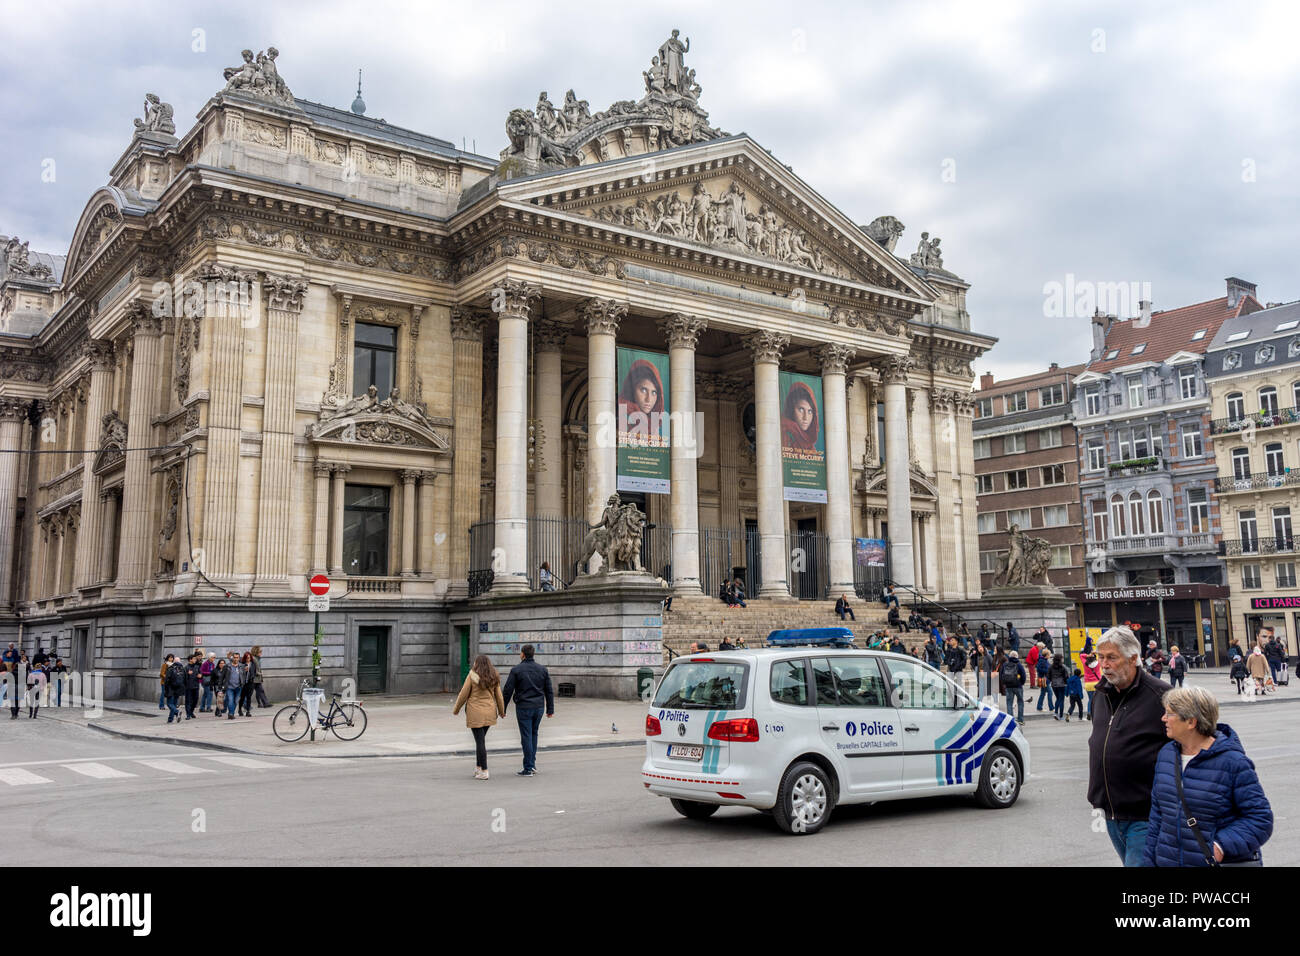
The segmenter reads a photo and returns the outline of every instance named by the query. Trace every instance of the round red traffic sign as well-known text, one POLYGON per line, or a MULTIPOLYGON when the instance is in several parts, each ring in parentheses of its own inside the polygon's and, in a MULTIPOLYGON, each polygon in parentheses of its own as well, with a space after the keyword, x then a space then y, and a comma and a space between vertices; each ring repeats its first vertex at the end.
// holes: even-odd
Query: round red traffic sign
POLYGON ((316 595, 323 595, 327 594, 330 588, 330 582, 328 577, 323 574, 317 574, 310 579, 309 586, 312 593, 316 595))

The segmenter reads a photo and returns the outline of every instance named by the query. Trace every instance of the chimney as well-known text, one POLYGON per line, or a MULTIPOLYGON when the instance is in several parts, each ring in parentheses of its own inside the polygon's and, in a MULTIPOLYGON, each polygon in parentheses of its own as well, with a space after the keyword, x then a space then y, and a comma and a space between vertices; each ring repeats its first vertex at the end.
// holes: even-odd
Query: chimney
POLYGON ((1052 362, 1048 370, 1053 371, 1058 370, 1059 366, 1057 362, 1052 362))
POLYGON ((1091 319, 1091 323, 1093 346, 1091 352, 1091 361, 1099 361, 1104 353, 1106 336, 1111 325, 1112 317, 1105 314, 1098 308, 1091 319))
POLYGON ((1227 303, 1229 308, 1235 308, 1246 295, 1256 296, 1256 285, 1240 278, 1226 277, 1227 303))
POLYGON ((995 380, 994 375, 990 372, 984 372, 980 378, 980 390, 986 390, 991 389, 994 385, 995 380))

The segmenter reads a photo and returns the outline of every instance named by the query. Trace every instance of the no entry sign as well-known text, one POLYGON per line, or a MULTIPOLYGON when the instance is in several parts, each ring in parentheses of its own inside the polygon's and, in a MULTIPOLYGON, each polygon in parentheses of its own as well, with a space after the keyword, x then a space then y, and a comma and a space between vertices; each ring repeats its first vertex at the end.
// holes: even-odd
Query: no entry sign
POLYGON ((309 586, 311 593, 318 596, 327 594, 330 588, 330 582, 328 577, 323 574, 317 574, 310 579, 309 586))

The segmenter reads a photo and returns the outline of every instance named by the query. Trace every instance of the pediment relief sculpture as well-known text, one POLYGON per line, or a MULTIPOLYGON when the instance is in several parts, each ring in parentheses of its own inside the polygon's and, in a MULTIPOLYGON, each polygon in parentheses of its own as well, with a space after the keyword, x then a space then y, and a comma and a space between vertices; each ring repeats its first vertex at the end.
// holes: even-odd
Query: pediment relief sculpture
POLYGON ((328 395, 324 397, 319 421, 308 429, 308 437, 318 440, 329 439, 338 441, 429 449, 438 452, 449 451, 449 442, 435 431, 423 403, 410 403, 401 398, 399 389, 395 386, 388 398, 379 400, 377 387, 371 385, 364 394, 340 401, 336 396, 328 395))
POLYGON ((694 184, 687 196, 680 190, 642 197, 625 205, 609 204, 587 210, 586 215, 598 221, 693 242, 713 248, 754 255, 839 278, 853 277, 814 244, 805 231, 791 224, 768 203, 749 196, 743 186, 734 180, 713 180, 694 184))

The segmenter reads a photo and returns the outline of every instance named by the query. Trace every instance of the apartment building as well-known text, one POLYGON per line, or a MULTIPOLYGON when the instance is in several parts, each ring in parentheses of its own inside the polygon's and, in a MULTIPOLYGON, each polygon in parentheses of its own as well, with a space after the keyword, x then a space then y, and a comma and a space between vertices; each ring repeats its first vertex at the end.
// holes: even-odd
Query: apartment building
POLYGON ((1297 586, 1297 553, 1292 517, 1300 518, 1300 306, 1299 301, 1230 319, 1223 324, 1207 349, 1205 366, 1213 415, 1209 431, 1219 471, 1214 481, 1224 531, 1222 548, 1232 606, 1245 635, 1251 638, 1261 626, 1271 626, 1295 648, 1295 635, 1300 632, 1300 590, 1297 586))
POLYGON ((999 556, 1006 552, 1010 526, 1048 540, 1054 552, 1047 578, 1058 587, 1082 586, 1085 582, 1078 477, 1078 452, 1071 402, 1074 377, 1085 367, 1081 364, 1063 368, 1053 362, 1046 371, 998 382, 989 372, 981 376, 979 386, 972 394, 976 410, 973 426, 981 580, 982 590, 991 587, 999 556))

